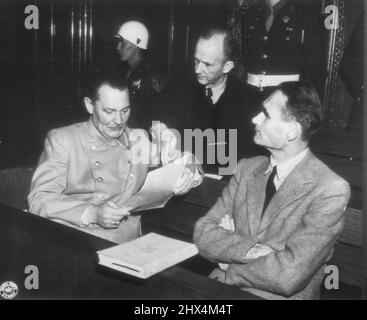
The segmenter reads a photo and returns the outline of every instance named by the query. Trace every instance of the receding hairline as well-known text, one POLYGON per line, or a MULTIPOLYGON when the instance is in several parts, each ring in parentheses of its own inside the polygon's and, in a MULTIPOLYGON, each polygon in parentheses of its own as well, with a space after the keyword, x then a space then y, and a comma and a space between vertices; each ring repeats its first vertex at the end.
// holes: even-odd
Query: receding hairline
POLYGON ((210 49, 211 50, 215 51, 218 50, 217 52, 221 54, 222 56, 223 62, 228 61, 228 59, 226 56, 224 45, 224 35, 216 34, 211 37, 207 38, 201 37, 199 37, 196 45, 196 49, 197 49, 200 43, 202 43, 200 44, 206 43, 210 49), (218 42, 216 41, 219 41, 220 48, 218 45, 218 42))
POLYGON ((107 80, 103 82, 96 88, 95 97, 97 101, 100 97, 100 92, 103 87, 105 87, 116 90, 116 91, 125 92, 130 99, 129 95, 129 91, 127 86, 115 86, 112 84, 107 81, 109 80, 107 80))
POLYGON ((209 43, 213 43, 215 41, 220 41, 222 50, 224 54, 224 44, 225 34, 217 33, 214 34, 209 37, 206 37, 202 35, 198 38, 197 44, 199 44, 200 41, 209 43))

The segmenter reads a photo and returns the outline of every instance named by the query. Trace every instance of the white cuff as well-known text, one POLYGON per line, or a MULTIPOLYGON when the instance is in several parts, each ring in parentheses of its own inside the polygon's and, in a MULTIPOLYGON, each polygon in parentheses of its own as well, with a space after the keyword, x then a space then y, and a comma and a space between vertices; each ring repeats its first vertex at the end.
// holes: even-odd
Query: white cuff
POLYGON ((91 205, 90 207, 86 208, 82 214, 80 219, 81 221, 81 225, 84 226, 89 226, 90 224, 89 219, 88 221, 88 216, 89 212, 92 207, 91 205))
POLYGON ((194 178, 193 187, 195 187, 202 183, 203 178, 202 174, 199 171, 197 167, 196 166, 195 170, 194 178))

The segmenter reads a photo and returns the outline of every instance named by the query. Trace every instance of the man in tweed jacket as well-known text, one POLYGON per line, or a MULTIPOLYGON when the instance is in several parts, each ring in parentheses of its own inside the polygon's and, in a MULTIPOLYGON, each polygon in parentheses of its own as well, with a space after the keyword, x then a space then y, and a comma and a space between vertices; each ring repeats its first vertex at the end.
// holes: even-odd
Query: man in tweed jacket
POLYGON ((344 212, 350 197, 350 188, 347 182, 333 172, 323 163, 312 154, 308 147, 309 138, 319 129, 322 118, 322 108, 316 91, 306 83, 298 82, 282 83, 264 103, 261 111, 253 120, 256 133, 253 140, 270 151, 270 158, 261 156, 240 161, 236 172, 218 200, 208 213, 195 224, 194 239, 201 255, 210 260, 218 263, 219 267, 212 272, 211 277, 268 299, 319 299, 320 287, 324 274, 325 265, 332 255, 334 245, 343 228, 344 222, 344 212))

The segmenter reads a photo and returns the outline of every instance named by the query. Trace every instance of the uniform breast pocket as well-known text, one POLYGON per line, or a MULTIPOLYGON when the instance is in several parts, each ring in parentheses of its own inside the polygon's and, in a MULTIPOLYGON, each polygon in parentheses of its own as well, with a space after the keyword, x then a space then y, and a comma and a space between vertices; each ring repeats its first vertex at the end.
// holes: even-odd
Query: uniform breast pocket
POLYGON ((281 39, 281 40, 284 44, 285 45, 289 45, 300 44, 302 41, 302 30, 299 28, 293 25, 285 25, 281 39))

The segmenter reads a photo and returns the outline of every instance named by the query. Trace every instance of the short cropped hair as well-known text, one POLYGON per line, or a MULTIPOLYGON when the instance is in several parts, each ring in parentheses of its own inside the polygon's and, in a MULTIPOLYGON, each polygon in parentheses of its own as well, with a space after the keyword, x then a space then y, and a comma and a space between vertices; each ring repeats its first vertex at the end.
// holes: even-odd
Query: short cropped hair
POLYGON ((115 89, 120 89, 118 90, 124 91, 128 90, 128 86, 126 82, 120 74, 116 72, 110 71, 102 71, 96 70, 98 71, 93 71, 85 75, 83 82, 82 89, 84 97, 89 97, 93 101, 98 100, 98 91, 102 86, 106 84, 115 89))
POLYGON ((199 39, 210 40, 213 36, 218 35, 222 35, 224 36, 223 40, 223 44, 224 56, 226 60, 227 61, 231 60, 232 62, 235 58, 236 52, 236 44, 234 39, 230 31, 226 29, 222 28, 208 28, 201 33, 198 38, 199 39))
POLYGON ((290 120, 292 119, 298 122, 302 128, 302 139, 307 141, 320 129, 323 119, 323 111, 319 95, 313 86, 303 81, 299 82, 285 82, 279 85, 276 90, 280 90, 287 98, 287 102, 283 115, 285 120, 290 120))

